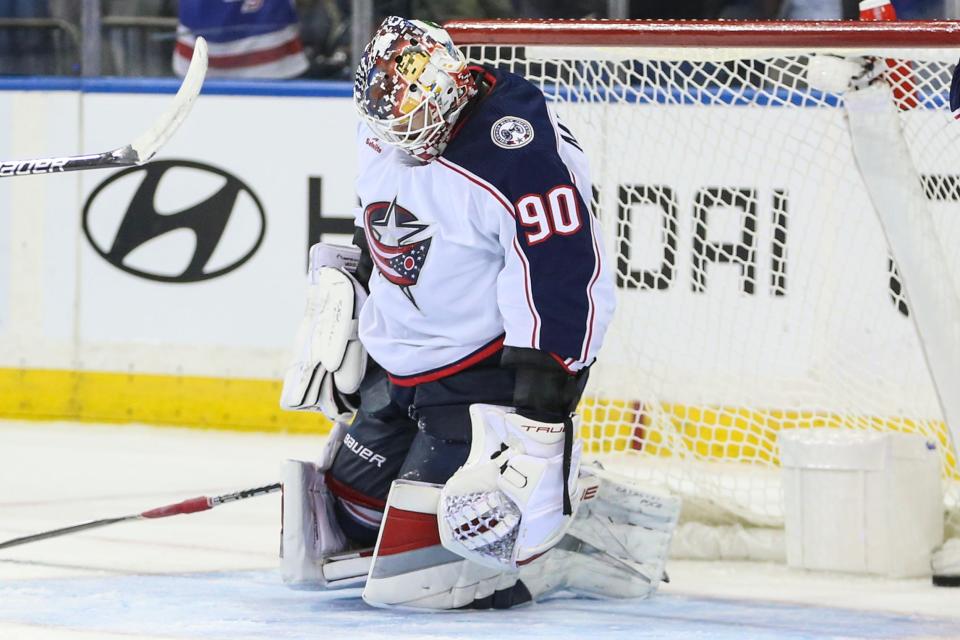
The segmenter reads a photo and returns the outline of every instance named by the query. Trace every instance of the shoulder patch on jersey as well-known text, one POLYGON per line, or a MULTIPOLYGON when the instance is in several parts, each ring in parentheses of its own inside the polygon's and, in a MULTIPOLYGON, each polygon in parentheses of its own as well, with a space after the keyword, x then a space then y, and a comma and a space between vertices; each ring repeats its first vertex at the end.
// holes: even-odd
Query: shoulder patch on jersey
POLYGON ((498 146, 505 149, 514 149, 522 147, 530 143, 534 137, 534 129, 530 122, 522 118, 511 116, 505 116, 496 121, 491 128, 491 139, 498 146))

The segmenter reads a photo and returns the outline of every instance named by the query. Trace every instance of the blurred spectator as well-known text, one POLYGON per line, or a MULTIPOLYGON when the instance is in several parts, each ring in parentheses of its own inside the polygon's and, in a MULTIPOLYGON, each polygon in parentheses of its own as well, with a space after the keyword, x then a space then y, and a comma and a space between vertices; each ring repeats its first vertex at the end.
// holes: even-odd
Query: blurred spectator
POLYGON ((920 20, 941 19, 946 17, 945 4, 942 0, 896 0, 893 4, 899 19, 914 20, 920 20))
MULTIPOLYGON (((516 8, 511 0, 412 0, 409 16, 421 20, 426 20, 439 23, 454 19, 473 18, 504 18, 517 17, 516 8)), ((554 4, 568 4, 563 1, 554 4)))
MULTIPOLYGON (((170 25, 154 24, 149 21, 158 18, 174 18, 176 0, 101 0, 103 47, 101 54, 102 75, 151 76, 169 76, 169 61, 172 48, 171 38, 164 36, 173 29, 170 25), (123 19, 123 24, 111 24, 113 18, 123 19)), ((80 27, 83 8, 82 0, 44 0, 49 3, 51 15, 80 27)))
POLYGON ((634 19, 696 19, 713 17, 714 10, 713 5, 719 5, 720 1, 710 0, 632 0, 629 4, 629 18, 634 19))
MULTIPOLYGON (((859 0, 785 0, 782 14, 784 18, 806 20, 850 19, 855 20, 859 17, 859 0)), ((941 19, 946 17, 945 0, 891 0, 899 20, 941 19)))
MULTIPOLYGON (((53 50, 51 29, 34 26, 17 26, 11 25, 0 28, 0 73, 34 75, 49 74, 54 72, 55 62, 53 50)), ((0 0, 0 18, 27 19, 37 19, 50 18, 49 8, 45 0, 0 0)))
POLYGON ((169 62, 173 47, 171 39, 162 37, 163 32, 170 33, 171 26, 152 27, 145 21, 140 24, 135 23, 137 18, 175 17, 177 0, 100 0, 104 18, 104 45, 107 53, 103 72, 118 75, 157 76, 169 75, 169 62), (130 25, 110 24, 109 18, 129 18, 130 25))
POLYGON ((305 51, 310 67, 306 75, 312 78, 333 78, 346 79, 352 76, 350 65, 351 33, 350 15, 350 0, 299 0, 297 5, 301 18, 301 30, 305 51))
POLYGON ((762 20, 775 19, 781 17, 784 3, 788 0, 730 0, 722 3, 716 17, 722 19, 751 19, 762 20))
POLYGON ((769 19, 776 18, 780 12, 781 0, 631 0, 630 5, 630 18, 635 19, 716 19, 720 18, 739 19, 769 19))
POLYGON ((286 79, 299 76, 306 71, 308 64, 300 34, 299 18, 293 0, 180 0, 177 41, 173 59, 173 69, 179 75, 184 75, 189 64, 196 36, 203 36, 209 43, 209 77, 262 78, 286 79))
POLYGON ((844 2, 840 0, 786 0, 783 14, 784 18, 796 20, 837 20, 845 17, 844 2))
POLYGON ((541 0, 516 0, 516 17, 523 18, 564 19, 601 18, 606 17, 608 9, 608 0, 565 0, 561 1, 541 0))

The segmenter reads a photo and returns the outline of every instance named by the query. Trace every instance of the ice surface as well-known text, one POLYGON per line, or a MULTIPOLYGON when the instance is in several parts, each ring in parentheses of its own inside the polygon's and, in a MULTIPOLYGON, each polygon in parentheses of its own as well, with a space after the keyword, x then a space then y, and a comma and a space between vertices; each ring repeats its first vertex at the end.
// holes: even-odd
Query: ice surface
MULTIPOLYGON (((191 515, 122 524, 0 551, 0 640, 47 640, 183 638, 195 639, 380 638, 590 638, 718 638, 960 638, 960 590, 936 589, 923 580, 895 580, 797 572, 775 565, 677 562, 668 565, 673 581, 649 601, 601 601, 563 597, 508 611, 433 614, 372 609, 359 600, 359 591, 325 592, 296 591, 283 587, 276 572, 279 496, 274 494, 191 515)), ((0 540, 98 518, 125 515, 199 495, 218 494, 275 482, 283 458, 314 458, 319 454, 322 438, 228 433, 142 427, 0 422, 0 540)))
POLYGON ((0 618, 27 624, 92 631, 102 630, 130 635, 155 634, 162 637, 239 639, 334 638, 366 639, 371 638, 589 638, 593 640, 621 638, 777 638, 786 639, 854 637, 858 638, 957 637, 960 631, 956 622, 820 607, 665 595, 639 602, 555 598, 550 601, 508 611, 437 614, 371 609, 360 600, 359 591, 329 592, 292 591, 282 586, 273 571, 173 575, 117 576, 63 580, 28 580, 0 587, 0 618))

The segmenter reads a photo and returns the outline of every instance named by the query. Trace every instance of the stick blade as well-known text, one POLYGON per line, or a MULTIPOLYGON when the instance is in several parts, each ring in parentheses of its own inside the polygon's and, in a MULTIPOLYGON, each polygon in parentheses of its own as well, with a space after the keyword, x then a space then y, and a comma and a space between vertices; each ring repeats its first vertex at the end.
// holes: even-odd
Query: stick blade
POLYGON ((150 160, 175 132, 188 115, 202 87, 208 67, 208 57, 207 44, 204 38, 196 37, 193 54, 185 77, 172 103, 150 129, 136 139, 130 146, 136 157, 135 164, 142 164, 150 160))

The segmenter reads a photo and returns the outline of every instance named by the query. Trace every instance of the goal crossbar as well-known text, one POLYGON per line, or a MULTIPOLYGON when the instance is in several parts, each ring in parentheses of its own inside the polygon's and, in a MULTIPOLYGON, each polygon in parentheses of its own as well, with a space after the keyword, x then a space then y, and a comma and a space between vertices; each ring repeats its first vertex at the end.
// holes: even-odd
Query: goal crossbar
POLYGON ((444 27, 458 45, 570 45, 663 47, 758 47, 779 49, 803 47, 807 48, 866 47, 901 48, 932 47, 960 47, 960 21, 860 22, 816 21, 751 21, 661 20, 637 21, 605 20, 580 21, 576 20, 540 21, 528 20, 465 20, 447 22, 444 27))

